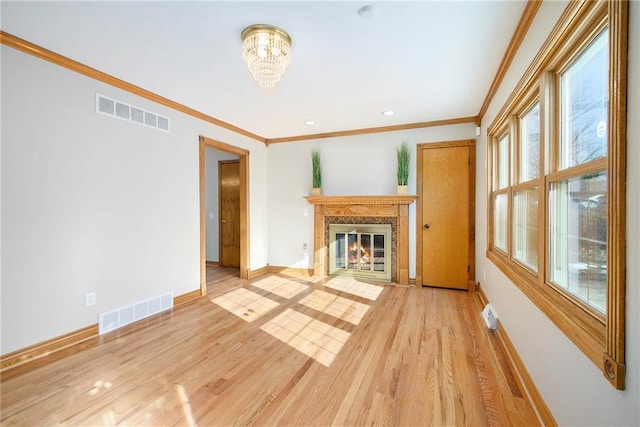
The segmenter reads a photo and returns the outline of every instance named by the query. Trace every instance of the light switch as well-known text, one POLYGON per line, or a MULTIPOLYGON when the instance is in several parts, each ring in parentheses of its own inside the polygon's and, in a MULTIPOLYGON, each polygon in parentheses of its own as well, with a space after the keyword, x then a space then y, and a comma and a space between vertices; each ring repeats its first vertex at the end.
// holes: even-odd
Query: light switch
POLYGON ((213 213, 210 213, 209 216, 210 220, 213 220, 214 218, 213 213))

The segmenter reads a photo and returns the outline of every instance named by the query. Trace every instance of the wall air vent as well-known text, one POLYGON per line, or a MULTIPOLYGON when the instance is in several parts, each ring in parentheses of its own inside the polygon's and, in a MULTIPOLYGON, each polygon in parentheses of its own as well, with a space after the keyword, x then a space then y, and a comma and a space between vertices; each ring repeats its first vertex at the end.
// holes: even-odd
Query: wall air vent
POLYGON ((169 118, 160 115, 125 103, 96 93, 96 112, 102 114, 107 115, 124 120, 137 123, 163 131, 170 132, 169 122, 169 118))
POLYGON ((169 309, 173 307, 173 293, 167 293, 147 300, 138 302, 134 304, 104 313, 99 315, 99 334, 101 335, 142 319, 169 309))

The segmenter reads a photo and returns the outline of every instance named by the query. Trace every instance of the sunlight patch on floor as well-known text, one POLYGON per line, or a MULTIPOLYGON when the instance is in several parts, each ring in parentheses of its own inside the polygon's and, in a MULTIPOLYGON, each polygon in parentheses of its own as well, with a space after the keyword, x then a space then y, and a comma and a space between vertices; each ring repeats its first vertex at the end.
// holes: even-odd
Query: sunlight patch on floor
POLYGON ((376 300, 384 288, 383 286, 378 286, 356 281, 355 279, 337 278, 333 278, 325 283, 324 286, 330 288, 374 301, 376 300))
POLYGON ((298 282, 286 279, 273 277, 262 279, 251 283, 251 286, 253 286, 269 292, 284 298, 289 299, 302 292, 308 289, 308 286, 298 282))
POLYGON ((361 303, 320 290, 315 290, 313 293, 300 300, 299 303, 313 309, 351 323, 355 325, 358 325, 369 309, 369 305, 361 303))
POLYGON ((282 313, 263 325, 260 329, 291 346, 306 355, 314 359, 325 366, 329 367, 349 337, 349 333, 313 318, 288 308, 282 313))
POLYGON ((107 389, 111 388, 112 384, 111 382, 98 380, 94 383, 93 388, 89 390, 88 394, 91 395, 95 395, 102 389, 107 389))
POLYGON ((181 402, 183 407, 183 409, 187 423, 188 427, 193 427, 197 426, 193 413, 189 398, 186 391, 184 386, 180 384, 176 384, 176 388, 181 402))
POLYGON ((114 413, 113 410, 108 410, 108 411, 102 414, 102 426, 105 427, 116 426, 117 424, 116 418, 114 413))
POLYGON ((273 309, 280 304, 266 297, 244 288, 238 288, 211 300, 214 303, 237 316, 248 322, 252 322, 273 309))

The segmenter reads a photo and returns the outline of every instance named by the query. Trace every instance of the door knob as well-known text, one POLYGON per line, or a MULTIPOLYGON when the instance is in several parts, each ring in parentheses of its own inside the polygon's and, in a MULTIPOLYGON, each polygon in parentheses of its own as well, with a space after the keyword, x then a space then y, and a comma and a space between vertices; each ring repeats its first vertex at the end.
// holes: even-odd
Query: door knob
POLYGON ((429 229, 430 228, 430 224, 425 224, 424 227, 425 229, 429 229))
POLYGON ((223 220, 222 218, 221 223, 227 223, 227 222, 224 218, 223 220))

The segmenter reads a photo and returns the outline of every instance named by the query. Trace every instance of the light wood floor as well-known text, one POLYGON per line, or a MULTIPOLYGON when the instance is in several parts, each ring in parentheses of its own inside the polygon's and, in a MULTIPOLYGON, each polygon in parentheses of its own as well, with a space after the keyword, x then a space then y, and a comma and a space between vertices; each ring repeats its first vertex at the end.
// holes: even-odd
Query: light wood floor
POLYGON ((1 425, 199 425, 385 425, 408 426, 447 425, 535 426, 540 425, 518 387, 495 338, 485 328, 479 315, 480 308, 473 293, 425 288, 366 285, 346 279, 323 279, 315 283, 285 276, 273 275, 248 281, 235 278, 237 269, 208 268, 208 296, 105 336, 49 360, 9 371, 2 376, 1 425))

